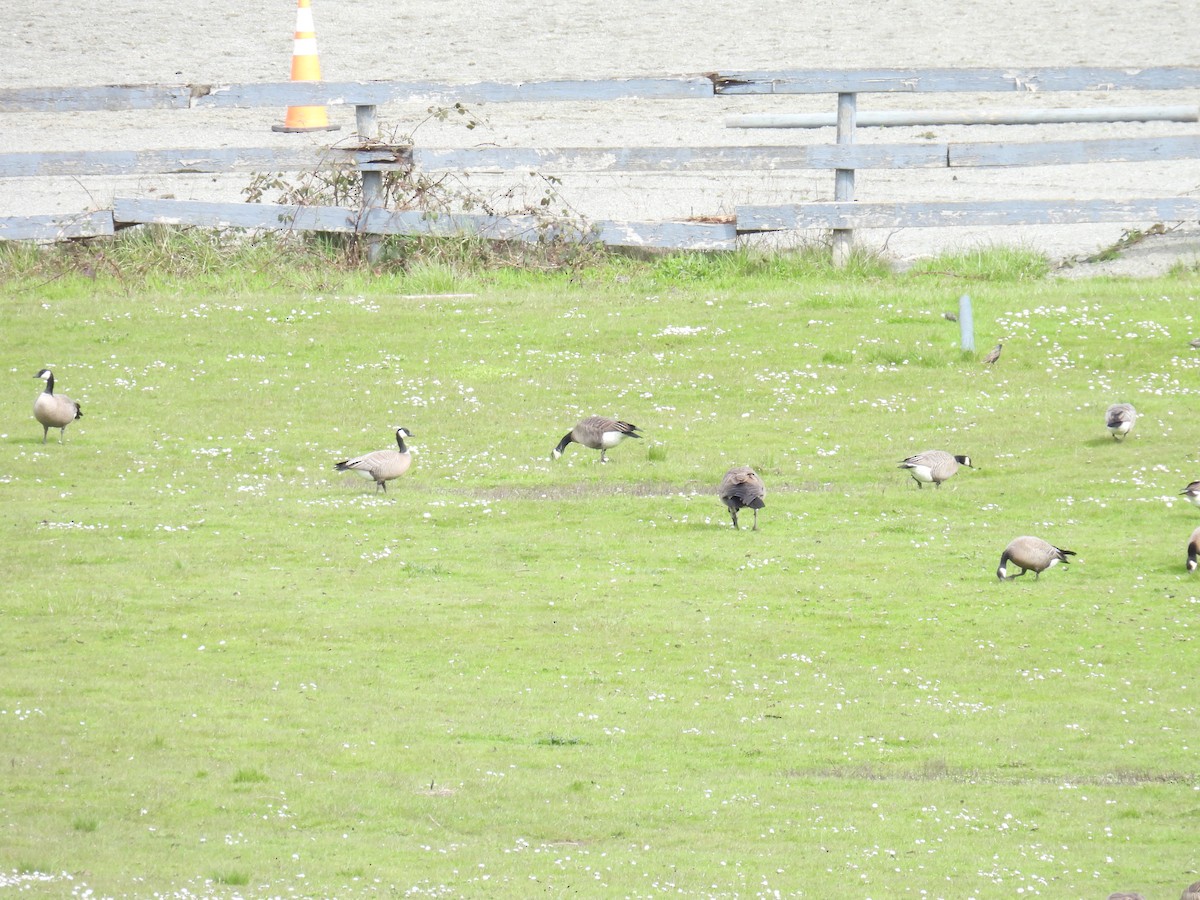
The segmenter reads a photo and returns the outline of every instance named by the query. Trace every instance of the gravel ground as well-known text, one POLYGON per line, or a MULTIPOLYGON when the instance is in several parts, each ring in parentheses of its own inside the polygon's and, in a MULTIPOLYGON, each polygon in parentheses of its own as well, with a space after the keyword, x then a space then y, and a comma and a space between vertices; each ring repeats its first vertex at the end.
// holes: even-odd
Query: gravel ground
MULTIPOLYGON (((1193 0, 1150 0, 1132 9, 1118 0, 1048 4, 1040 0, 949 6, 935 0, 824 0, 792 5, 684 0, 669 7, 632 0, 587 4, 485 0, 471 5, 419 0, 399 6, 370 0, 313 0, 321 62, 325 80, 519 81, 552 78, 601 78, 820 67, 1042 66, 1081 65, 1134 67, 1197 64, 1193 0)), ((206 4, 125 0, 103 4, 45 0, 13 4, 0 38, 6 86, 38 86, 287 80, 296 5, 286 0, 258 3, 212 0, 206 4)), ((427 146, 686 146, 828 142, 829 131, 732 131, 723 120, 736 112, 833 110, 833 97, 775 97, 615 104, 495 105, 477 110, 485 122, 476 130, 428 121, 424 105, 391 104, 380 110, 385 124, 427 146)), ((859 200, 1181 196, 1200 193, 1200 161, 1069 166, 1022 170, 859 172, 859 200)), ((0 119, 0 147, 3 151, 265 146, 329 138, 272 134, 283 111, 8 114, 0 119)), ((778 172, 679 176, 567 176, 559 190, 565 202, 590 217, 649 219, 730 213, 736 204, 832 199, 832 172, 778 172)), ((13 179, 5 181, 0 216, 79 211, 107 206, 114 196, 165 196, 206 200, 238 200, 248 176, 13 179)), ((860 231, 861 242, 883 250, 900 264, 913 258, 996 243, 1029 245, 1059 260, 1079 260, 1117 242, 1128 228, 1148 229, 1154 222, 1108 225, 860 231)), ((1086 126, 934 128, 936 140, 1028 140, 1194 133, 1197 126, 1159 123, 1086 126)), ((1063 273, 1151 274, 1200 255, 1196 222, 1147 239, 1112 262, 1074 265, 1063 273)), ((919 97, 863 96, 859 108, 970 108, 1028 102, 1028 96, 931 94, 919 97)), ((1197 91, 1108 97, 1046 94, 1036 105, 1200 104, 1197 91)), ((931 128, 864 131, 863 142, 922 141, 931 128)), ((333 107, 329 113, 344 137, 352 127, 353 110, 333 107)), ((483 181, 479 185, 500 192, 514 186, 483 181)), ((537 192, 538 182, 517 190, 537 192)))

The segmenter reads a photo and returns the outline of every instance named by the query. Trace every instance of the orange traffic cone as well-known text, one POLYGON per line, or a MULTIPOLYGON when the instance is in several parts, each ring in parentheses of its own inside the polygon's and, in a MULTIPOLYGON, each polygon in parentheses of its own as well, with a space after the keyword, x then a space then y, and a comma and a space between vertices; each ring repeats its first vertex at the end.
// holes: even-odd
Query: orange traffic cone
MULTIPOLYGON (((297 21, 294 38, 294 47, 291 68, 291 81, 320 82, 321 74, 316 45, 315 30, 311 8, 311 0, 298 0, 297 21)), ((307 132, 336 130, 341 126, 329 125, 325 106, 288 107, 284 125, 271 126, 274 132, 307 132)))

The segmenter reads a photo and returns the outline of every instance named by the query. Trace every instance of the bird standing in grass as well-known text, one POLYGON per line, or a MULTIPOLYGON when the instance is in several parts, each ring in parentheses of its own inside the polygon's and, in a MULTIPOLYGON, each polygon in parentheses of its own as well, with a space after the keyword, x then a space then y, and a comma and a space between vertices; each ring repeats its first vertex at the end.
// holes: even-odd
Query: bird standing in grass
POLYGON ((56 427, 60 428, 60 443, 63 442, 66 427, 72 422, 83 417, 80 404, 63 395, 54 395, 54 375, 50 369, 42 369, 34 376, 45 380, 45 388, 37 397, 33 406, 35 418, 44 427, 43 443, 46 443, 49 427, 56 427))
POLYGON ((984 363, 990 366, 994 365, 997 362, 1001 355, 1003 343, 998 343, 984 358, 984 363))
POLYGON ((1115 440, 1119 440, 1128 434, 1133 428, 1138 416, 1133 406, 1127 403, 1119 403, 1109 407, 1106 412, 1106 425, 1115 440))
POLYGON ((575 442, 591 449, 600 450, 600 463, 607 463, 606 452, 628 437, 640 439, 641 435, 637 433, 638 426, 612 418, 600 416, 592 416, 581 421, 568 433, 562 439, 553 451, 553 459, 559 459, 569 443, 575 442))
POLYGON ((953 455, 941 450, 929 450, 910 457, 900 463, 899 468, 908 470, 920 489, 926 483, 933 483, 940 488, 941 483, 953 476, 961 465, 974 469, 969 456, 953 455))
POLYGON ((415 436, 403 426, 396 430, 397 450, 380 450, 336 463, 334 467, 336 471, 353 471, 365 478, 374 480, 378 489, 386 493, 386 482, 398 478, 411 467, 412 457, 404 439, 415 436))
POLYGON ((1059 563, 1069 564, 1069 556, 1076 555, 1074 551, 1059 548, 1039 538, 1028 536, 1022 536, 1011 541, 1003 552, 997 572, 998 580, 1011 580, 1022 576, 1031 570, 1035 572, 1035 580, 1039 580, 1041 572, 1059 563), (1008 576, 1007 568, 1009 561, 1022 570, 1020 575, 1008 576))
POLYGON ((1187 560, 1186 567, 1188 572, 1192 572, 1196 570, 1200 553, 1200 526, 1191 533, 1187 547, 1187 560))
POLYGON ((1200 507, 1200 481, 1194 481, 1187 486, 1184 491, 1180 492, 1180 496, 1185 496, 1189 502, 1196 506, 1200 507))
POLYGON ((756 472, 750 467, 743 466, 729 468, 718 489, 718 495, 731 514, 733 526, 738 529, 738 514, 742 508, 751 508, 754 513, 754 522, 752 530, 757 531, 757 511, 765 506, 765 486, 756 472))

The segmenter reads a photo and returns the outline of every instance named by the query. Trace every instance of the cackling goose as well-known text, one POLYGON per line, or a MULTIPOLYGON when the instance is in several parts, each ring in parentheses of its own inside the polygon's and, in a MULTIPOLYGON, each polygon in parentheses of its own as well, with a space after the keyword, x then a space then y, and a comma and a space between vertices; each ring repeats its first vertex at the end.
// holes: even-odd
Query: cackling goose
POLYGON ((1187 560, 1186 567, 1188 572, 1192 572, 1196 570, 1200 553, 1200 526, 1191 533, 1187 547, 1187 560))
POLYGON ((1138 415, 1133 406, 1127 403, 1119 403, 1109 407, 1106 412, 1106 425, 1115 440, 1122 438, 1132 430, 1137 419, 1138 415))
POLYGON ((63 442, 66 427, 73 421, 82 417, 82 412, 79 404, 64 395, 54 395, 54 375, 50 369, 42 369, 34 376, 47 382, 44 389, 37 397, 33 406, 35 418, 44 427, 43 444, 47 440, 49 427, 58 427, 60 431, 60 443, 63 442))
POLYGON ((1185 496, 1189 502, 1196 506, 1200 506, 1200 481, 1194 481, 1187 486, 1184 491, 1180 492, 1180 496, 1185 496))
POLYGON ((929 450, 910 457, 900 463, 899 468, 907 469, 920 488, 925 483, 934 483, 937 487, 956 473, 960 465, 974 468, 969 457, 964 455, 952 455, 942 450, 929 450))
POLYGON ((1022 536, 1011 541, 1003 552, 997 572, 997 577, 1001 580, 1011 580, 1024 575, 1030 570, 1035 571, 1035 581, 1040 577, 1040 572, 1059 563, 1069 564, 1069 556, 1076 555, 1074 551, 1058 548, 1039 538, 1028 536, 1022 536), (1022 570, 1021 575, 1007 576, 1007 565, 1010 561, 1022 570))
POLYGON ((754 512, 754 524, 752 530, 757 530, 757 510, 764 508, 765 487, 760 477, 751 467, 743 466, 730 468, 725 475, 718 489, 718 496, 730 512, 734 528, 738 529, 738 513, 743 508, 751 508, 754 512))
POLYGON ((411 454, 403 438, 415 436, 404 427, 399 427, 395 433, 399 450, 380 450, 336 463, 334 467, 336 471, 354 471, 366 478, 374 480, 378 488, 386 492, 386 482, 398 478, 408 470, 412 461, 411 454))
POLYGON ((637 432, 638 426, 626 422, 603 416, 592 416, 581 421, 567 434, 562 439, 553 451, 553 459, 560 458, 568 444, 575 442, 594 450, 600 450, 600 463, 607 463, 606 450, 614 447, 627 437, 642 438, 637 432))

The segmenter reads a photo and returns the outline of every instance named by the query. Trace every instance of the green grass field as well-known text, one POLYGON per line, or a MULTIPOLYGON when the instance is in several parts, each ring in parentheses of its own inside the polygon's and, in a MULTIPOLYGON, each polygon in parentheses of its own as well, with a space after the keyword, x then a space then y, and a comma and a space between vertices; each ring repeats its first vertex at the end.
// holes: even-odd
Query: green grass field
POLYGON ((0 763, 0 885, 27 896, 152 897, 552 896, 1102 898, 1119 889, 1172 899, 1199 874, 1196 639, 1200 584, 1185 572, 1185 544, 1200 514, 1176 495, 1200 474, 1199 278, 1193 273, 1148 283, 811 274, 770 266, 741 270, 687 259, 605 266, 568 275, 458 275, 450 268, 286 281, 239 270, 187 280, 9 276, 0 293, 4 377, 0 437, 0 763), (385 494, 332 466, 339 458, 391 446, 397 425, 414 431, 415 466, 385 494), (768 487, 758 532, 733 530, 714 488, 731 464, 755 465, 768 487), (994 575, 1004 545, 1026 533, 1077 551, 1074 564, 1002 584, 994 575), (576 420, 597 412, 636 422, 647 436, 599 455, 573 444, 556 463, 549 452, 576 420), (45 445, 31 409, 44 365, 85 416, 45 445), (919 489, 896 463, 928 447, 969 454, 974 462, 940 489, 919 489), (957 326, 942 316, 971 294, 979 353, 960 352, 957 326), (1129 400, 1142 417, 1122 444, 1104 429, 1104 408, 1129 400), (1006 351, 993 370, 979 360, 1000 339, 1006 351))

